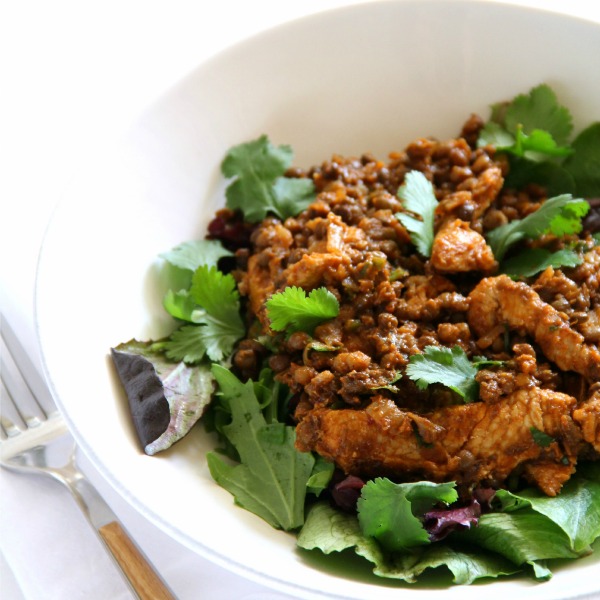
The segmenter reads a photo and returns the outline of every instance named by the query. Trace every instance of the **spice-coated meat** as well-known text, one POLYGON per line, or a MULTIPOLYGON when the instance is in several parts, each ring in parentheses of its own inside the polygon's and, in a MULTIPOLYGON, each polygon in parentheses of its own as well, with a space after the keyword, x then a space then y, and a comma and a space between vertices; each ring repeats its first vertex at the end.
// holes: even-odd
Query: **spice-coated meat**
POLYGON ((532 466, 531 476, 547 495, 555 495, 572 473, 580 445, 580 434, 570 415, 576 403, 575 399, 563 393, 533 388, 516 391, 501 402, 491 404, 480 402, 445 408, 423 415, 402 410, 392 400, 378 397, 364 410, 316 408, 303 419, 297 428, 297 446, 304 451, 313 450, 340 466, 347 473, 363 476, 412 477, 440 481, 454 480, 472 485, 481 482, 496 485, 501 483, 520 465, 532 466), (554 439, 546 448, 536 441, 534 432, 540 432, 554 439), (549 469, 551 477, 544 476, 549 469))

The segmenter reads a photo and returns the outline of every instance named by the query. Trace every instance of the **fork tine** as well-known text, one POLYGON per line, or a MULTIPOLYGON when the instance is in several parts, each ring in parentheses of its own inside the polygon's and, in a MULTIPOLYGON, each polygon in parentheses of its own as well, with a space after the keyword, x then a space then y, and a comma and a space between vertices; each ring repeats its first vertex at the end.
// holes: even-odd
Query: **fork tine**
MULTIPOLYGON (((39 405, 29 387, 26 383, 7 346, 2 335, 0 339, 0 367, 4 384, 8 393, 7 395, 9 400, 12 398, 12 403, 17 411, 26 427, 34 427, 46 419, 46 414, 39 405)), ((19 421, 13 419, 14 424, 19 426, 19 421)), ((10 408, 7 403, 6 409, 10 411, 10 408)))
POLYGON ((2 314, 0 312, 0 334, 4 339, 6 344, 11 350, 11 354, 18 368, 36 400, 47 416, 49 417, 56 413, 57 409, 53 398, 46 382, 38 367, 34 363, 11 327, 7 320, 2 318, 2 314))
POLYGON ((22 421, 7 390, 3 380, 0 380, 0 439, 3 441, 24 431, 25 425, 22 421))

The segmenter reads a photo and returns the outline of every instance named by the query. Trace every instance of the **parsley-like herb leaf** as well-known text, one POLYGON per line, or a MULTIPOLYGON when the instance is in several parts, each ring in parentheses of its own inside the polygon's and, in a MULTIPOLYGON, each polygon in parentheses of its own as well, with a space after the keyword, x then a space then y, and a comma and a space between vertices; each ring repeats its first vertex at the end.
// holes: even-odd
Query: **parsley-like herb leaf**
POLYGON ((177 319, 193 323, 197 323, 199 318, 203 312, 196 304, 194 300, 185 288, 176 292, 172 290, 168 290, 163 300, 163 306, 170 315, 177 319))
POLYGON ((567 146, 559 146, 549 133, 543 130, 537 129, 532 130, 530 134, 526 134, 523 130, 522 126, 518 126, 514 142, 514 144, 506 148, 500 147, 496 149, 499 151, 510 151, 517 156, 530 158, 537 162, 541 162, 548 157, 563 157, 572 154, 572 149, 567 146))
POLYGON ((527 94, 518 95, 511 102, 493 106, 492 118, 483 128, 478 142, 479 146, 492 145, 500 152, 504 152, 536 162, 541 162, 553 157, 565 157, 573 152, 567 144, 572 128, 572 117, 568 109, 559 104, 555 94, 549 86, 543 84, 534 88, 527 94))
POLYGON ((600 122, 596 122, 581 132, 575 139, 572 144, 575 153, 567 159, 564 164, 564 168, 569 172, 575 181, 577 194, 583 197, 590 198, 600 196, 600 122))
POLYGON ((216 266, 220 258, 233 255, 229 250, 225 249, 220 241, 216 240, 196 240, 185 242, 175 247, 171 250, 160 255, 171 264, 182 269, 194 272, 199 266, 203 265, 216 266))
POLYGON ((514 277, 530 277, 544 270, 549 267, 557 268, 564 267, 575 267, 581 264, 583 260, 581 255, 569 249, 564 249, 554 252, 541 248, 535 248, 520 253, 502 263, 502 271, 507 274, 514 277))
POLYGON ((337 299, 330 291, 323 287, 311 291, 308 296, 302 288, 293 286, 286 288, 281 292, 272 295, 266 303, 268 317, 271 323, 271 328, 275 331, 286 331, 290 333, 301 331, 312 333, 315 327, 324 321, 336 317, 339 313, 339 304, 337 299))
POLYGON ((282 219, 295 216, 307 207, 314 198, 314 185, 311 179, 301 179, 285 178, 284 173, 291 163, 293 156, 291 147, 287 145, 274 146, 265 135, 255 140, 238 145, 230 149, 222 163, 221 168, 223 175, 228 178, 235 178, 226 189, 226 204, 229 209, 242 211, 246 220, 253 223, 261 221, 269 212, 282 219))
POLYGON ((357 505, 359 523, 364 534, 376 538, 387 550, 398 551, 429 544, 430 537, 422 522, 423 515, 439 502, 450 504, 458 499, 458 495, 453 482, 437 484, 427 481, 397 484, 386 478, 377 478, 366 483, 363 487, 357 505))
POLYGON ((515 97, 506 109, 504 116, 504 126, 510 132, 515 133, 520 126, 525 133, 531 133, 536 129, 543 130, 554 139, 557 144, 566 144, 573 128, 571 112, 559 103, 553 90, 546 83, 533 88, 528 94, 521 94, 515 97))
POLYGON ((396 217, 408 231, 412 241, 419 253, 426 257, 430 257, 434 238, 434 217, 436 208, 438 204, 432 184, 427 179, 423 173, 416 171, 411 171, 405 175, 405 181, 400 187, 397 193, 402 202, 404 209, 409 213, 396 213, 396 217))
POLYGON ((588 213, 590 206, 586 201, 581 199, 575 199, 569 194, 564 194, 546 200, 539 209, 520 220, 515 220, 491 230, 486 237, 496 259, 500 261, 511 246, 524 239, 534 239, 546 233, 551 233, 558 236, 577 233, 582 229, 581 219, 588 213))
POLYGON ((530 428, 530 432, 536 444, 541 447, 547 447, 556 440, 551 436, 533 426, 530 428))
POLYGON ((461 396, 465 402, 477 401, 479 389, 475 376, 482 365, 498 365, 502 362, 494 361, 489 361, 483 358, 477 358, 471 363, 463 349, 456 345, 452 349, 444 347, 426 346, 422 354, 412 355, 406 368, 406 376, 415 381, 419 389, 425 389, 431 384, 440 383, 451 389, 461 396))
POLYGON ((167 272, 172 288, 167 291, 163 300, 163 306, 170 315, 177 319, 193 323, 199 323, 198 318, 203 311, 199 308, 189 292, 194 272, 203 265, 216 267, 218 262, 221 258, 233 255, 229 250, 225 249, 220 241, 214 240, 195 240, 185 242, 160 255, 168 264, 169 269, 167 272))
POLYGON ((239 453, 240 462, 236 464, 227 463, 216 453, 210 452, 207 456, 210 473, 217 483, 234 495, 237 504, 261 517, 275 528, 290 530, 300 527, 304 521, 304 505, 308 482, 312 474, 315 461, 311 453, 305 453, 295 450, 295 428, 279 423, 268 424, 264 417, 251 380, 243 383, 228 370, 216 364, 211 369, 219 387, 218 401, 231 416, 231 422, 220 429, 239 453))
POLYGON ((206 355, 213 361, 220 361, 231 352, 236 341, 244 335, 245 329, 239 311, 239 296, 234 278, 229 274, 225 275, 214 267, 202 265, 194 273, 189 294, 191 299, 198 307, 193 320, 198 325, 186 325, 175 331, 164 345, 168 357, 174 360, 182 360, 189 363, 198 362, 206 355))

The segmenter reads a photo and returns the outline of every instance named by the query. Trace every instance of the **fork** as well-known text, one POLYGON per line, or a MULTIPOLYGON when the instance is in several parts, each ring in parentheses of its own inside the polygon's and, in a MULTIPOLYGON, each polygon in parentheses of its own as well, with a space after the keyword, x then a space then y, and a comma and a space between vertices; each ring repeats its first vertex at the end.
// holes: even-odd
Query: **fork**
POLYGON ((1 401, 0 434, 0 465, 18 472, 48 475, 67 487, 81 510, 98 535, 119 568, 134 596, 140 600, 174 600, 175 597, 128 534, 110 507, 78 468, 75 459, 76 445, 55 405, 49 390, 38 371, 9 325, 0 315, 0 397, 1 401))

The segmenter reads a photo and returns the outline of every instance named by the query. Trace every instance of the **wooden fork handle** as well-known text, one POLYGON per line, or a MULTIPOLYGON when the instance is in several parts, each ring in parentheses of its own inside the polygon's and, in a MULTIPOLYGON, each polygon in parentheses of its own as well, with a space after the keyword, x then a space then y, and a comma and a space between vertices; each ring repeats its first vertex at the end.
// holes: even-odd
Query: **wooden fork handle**
POLYGON ((97 529, 100 535, 106 544, 133 588, 141 600, 175 600, 175 598, 160 578, 154 571, 144 556, 138 549, 118 522, 113 521, 97 529))

